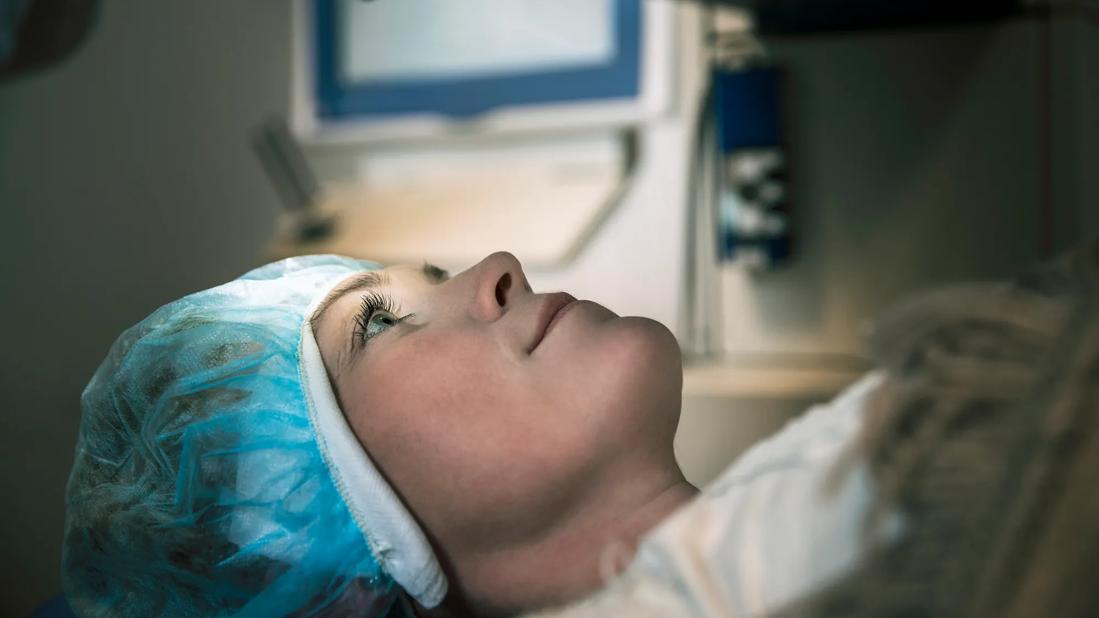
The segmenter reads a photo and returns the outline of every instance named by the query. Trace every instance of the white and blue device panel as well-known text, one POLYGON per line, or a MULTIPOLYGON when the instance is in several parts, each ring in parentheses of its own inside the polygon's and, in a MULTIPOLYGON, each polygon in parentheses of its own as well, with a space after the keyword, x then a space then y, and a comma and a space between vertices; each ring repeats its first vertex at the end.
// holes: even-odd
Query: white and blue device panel
POLYGON ((431 136, 458 127, 483 131, 560 128, 635 123, 658 116, 670 107, 673 52, 673 6, 650 0, 305 0, 295 3, 294 126, 305 139, 334 140, 431 136))

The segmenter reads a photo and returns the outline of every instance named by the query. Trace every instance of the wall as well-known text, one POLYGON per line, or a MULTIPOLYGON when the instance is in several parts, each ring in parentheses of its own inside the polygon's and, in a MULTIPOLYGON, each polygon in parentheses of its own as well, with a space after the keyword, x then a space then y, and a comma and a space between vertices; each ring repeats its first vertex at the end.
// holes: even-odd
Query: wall
POLYGON ((1092 2, 1091 14, 1066 14, 1052 20, 1048 33, 1050 59, 1053 67, 1048 84, 1052 125, 1050 171, 1051 195, 1057 214, 1051 233, 1054 244, 1066 244, 1083 235, 1099 236, 1099 160, 1099 47, 1099 2, 1092 2))
POLYGON ((1040 151, 1038 24, 1026 20, 992 24, 778 39, 772 43, 773 58, 789 70, 790 149, 796 256, 788 268, 754 277, 726 273, 727 348, 737 352, 858 354, 866 327, 878 313, 903 296, 944 282, 1005 276, 1041 254, 1040 151))
POLYGON ((85 46, 62 66, 0 86, 0 279, 3 283, 0 323, 7 324, 0 356, 0 483, 5 504, 0 517, 5 576, 0 581, 0 616, 25 616, 34 605, 61 591, 58 573, 63 512, 63 489, 71 462, 82 388, 119 332, 165 302, 230 278, 253 266, 270 235, 278 205, 249 149, 246 131, 266 114, 286 106, 289 21, 285 3, 268 0, 191 0, 185 1, 111 0, 102 3, 98 22, 85 46))
POLYGON ((726 348, 735 354, 859 354, 872 319, 901 298, 950 282, 1002 278, 1099 230, 1099 174, 1096 90, 1099 86, 1099 30, 1081 18, 1064 16, 1049 23, 1032 17, 987 24, 779 38, 769 41, 774 60, 789 71, 788 114, 796 254, 788 268, 752 277, 730 270, 723 274, 726 348))

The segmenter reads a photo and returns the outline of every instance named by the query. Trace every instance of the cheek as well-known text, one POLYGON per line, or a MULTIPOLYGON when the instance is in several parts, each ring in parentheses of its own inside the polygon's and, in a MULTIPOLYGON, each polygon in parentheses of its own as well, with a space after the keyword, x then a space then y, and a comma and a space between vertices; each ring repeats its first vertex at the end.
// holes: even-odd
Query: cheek
POLYGON ((367 364, 348 393, 351 423, 371 456, 416 513, 429 519, 432 513, 476 510, 480 503, 493 503, 523 493, 536 484, 538 472, 560 456, 571 457, 569 441, 538 425, 551 411, 551 402, 539 397, 523 372, 492 340, 473 332, 438 336, 425 332, 403 338, 367 364))

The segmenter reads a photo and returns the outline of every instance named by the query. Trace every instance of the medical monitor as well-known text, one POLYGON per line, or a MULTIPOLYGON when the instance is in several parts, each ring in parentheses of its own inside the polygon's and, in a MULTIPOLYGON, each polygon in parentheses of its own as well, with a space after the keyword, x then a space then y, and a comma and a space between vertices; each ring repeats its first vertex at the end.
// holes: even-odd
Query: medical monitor
POLYGON ((454 130, 487 132, 626 124, 660 115, 670 106, 673 6, 657 0, 309 0, 295 3, 295 61, 294 126, 303 138, 324 141, 395 139, 443 134, 454 130))

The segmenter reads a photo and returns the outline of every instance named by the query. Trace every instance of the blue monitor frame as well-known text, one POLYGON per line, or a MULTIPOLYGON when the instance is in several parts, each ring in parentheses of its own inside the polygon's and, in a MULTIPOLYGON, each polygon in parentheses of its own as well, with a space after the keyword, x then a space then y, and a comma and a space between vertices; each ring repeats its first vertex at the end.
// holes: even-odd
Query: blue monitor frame
POLYGON ((319 118, 330 120, 378 119, 411 114, 437 114, 458 118, 475 116, 503 107, 635 98, 640 92, 640 45, 643 26, 641 0, 613 0, 612 10, 615 27, 615 55, 609 63, 589 67, 509 73, 480 78, 468 77, 414 81, 384 79, 347 83, 341 78, 338 63, 341 48, 338 0, 313 0, 314 40, 313 44, 316 106, 315 112, 319 118))

